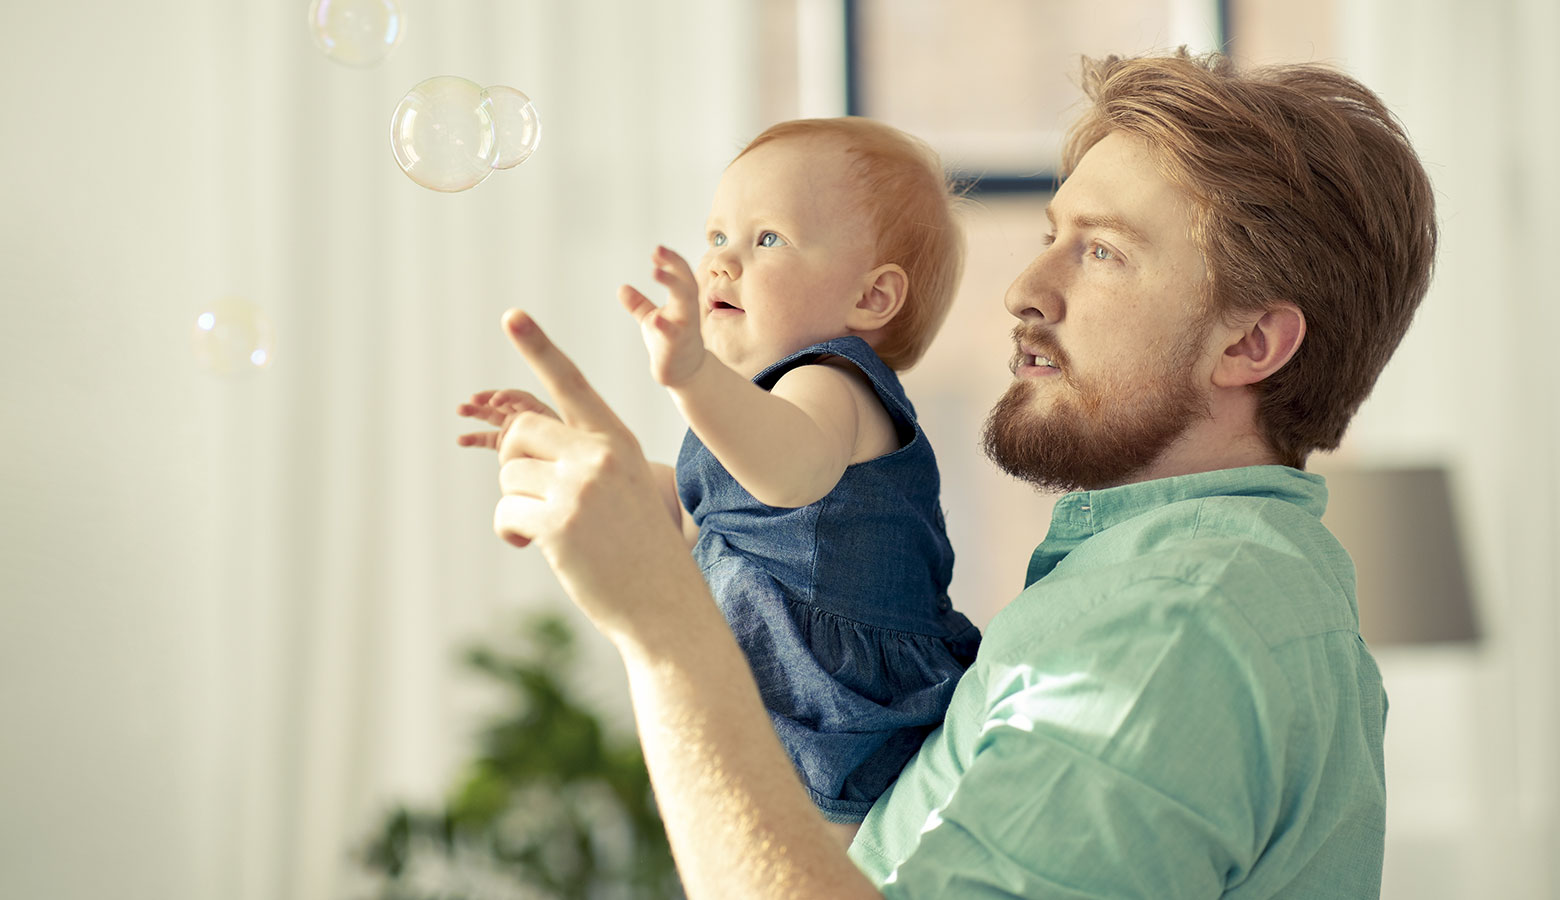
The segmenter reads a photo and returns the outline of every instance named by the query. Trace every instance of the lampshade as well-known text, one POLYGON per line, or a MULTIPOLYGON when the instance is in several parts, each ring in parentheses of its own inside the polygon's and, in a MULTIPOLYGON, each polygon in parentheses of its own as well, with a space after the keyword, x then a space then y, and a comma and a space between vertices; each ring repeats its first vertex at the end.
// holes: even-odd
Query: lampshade
POLYGON ((1357 594, 1362 636, 1373 645, 1474 641, 1478 638, 1468 574, 1445 468, 1435 467, 1347 467, 1331 464, 1316 470, 1327 479, 1329 498, 1323 521, 1353 558, 1357 573, 1357 594))

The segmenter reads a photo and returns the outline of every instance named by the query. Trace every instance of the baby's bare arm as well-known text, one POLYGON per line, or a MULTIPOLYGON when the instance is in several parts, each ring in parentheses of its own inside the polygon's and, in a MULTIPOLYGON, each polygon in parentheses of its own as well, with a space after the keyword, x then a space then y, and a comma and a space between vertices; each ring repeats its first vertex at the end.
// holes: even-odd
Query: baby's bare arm
POLYGON ((889 451, 893 445, 893 426, 875 395, 859 375, 828 364, 801 366, 784 374, 771 391, 764 391, 710 355, 694 377, 670 392, 691 428, 738 482, 763 504, 779 507, 798 507, 817 501, 835 486, 848 465, 889 451))
POLYGON ((636 318, 650 354, 653 377, 668 388, 689 425, 732 476, 760 502, 774 507, 799 507, 817 501, 833 488, 849 464, 889 452, 894 446, 894 426, 863 375, 843 362, 801 366, 784 374, 770 391, 765 391, 722 362, 703 343, 700 331, 696 280, 685 259, 660 246, 653 255, 655 280, 668 288, 668 301, 660 308, 631 285, 623 285, 618 294, 625 309, 636 318))

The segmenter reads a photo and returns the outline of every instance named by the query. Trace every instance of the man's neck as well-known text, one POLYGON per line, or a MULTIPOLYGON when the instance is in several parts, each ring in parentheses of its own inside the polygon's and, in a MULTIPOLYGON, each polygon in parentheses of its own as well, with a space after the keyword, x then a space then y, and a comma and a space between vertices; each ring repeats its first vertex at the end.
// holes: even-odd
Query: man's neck
POLYGON ((1152 463, 1132 478, 1128 483, 1219 470, 1280 463, 1279 459, 1257 427, 1257 395, 1251 390, 1219 391, 1210 401, 1210 416, 1197 420, 1152 463))

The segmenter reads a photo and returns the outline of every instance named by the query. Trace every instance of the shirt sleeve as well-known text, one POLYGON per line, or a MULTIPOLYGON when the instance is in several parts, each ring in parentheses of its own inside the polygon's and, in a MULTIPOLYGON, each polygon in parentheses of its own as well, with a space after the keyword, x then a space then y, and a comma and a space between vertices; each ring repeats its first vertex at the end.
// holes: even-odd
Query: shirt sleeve
POLYGON ((1280 805, 1283 760, 1280 736, 1287 726, 1285 681, 1266 648, 1239 616, 1202 588, 1164 579, 1133 586, 1065 634, 1053 635, 1027 662, 994 668, 987 688, 989 701, 969 764, 946 803, 925 822, 918 845, 882 885, 887 898, 1215 898, 1245 877, 1272 832, 1280 805))

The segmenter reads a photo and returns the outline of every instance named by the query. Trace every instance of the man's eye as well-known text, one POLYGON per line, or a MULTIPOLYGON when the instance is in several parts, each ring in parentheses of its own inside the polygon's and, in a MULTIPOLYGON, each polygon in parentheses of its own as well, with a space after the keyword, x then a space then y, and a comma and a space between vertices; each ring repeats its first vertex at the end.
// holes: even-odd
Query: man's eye
POLYGON ((771 248, 783 245, 785 242, 779 235, 771 231, 766 231, 761 234, 758 242, 758 246, 771 248))
POLYGON ((725 246, 727 239, 726 234, 719 232, 713 232, 710 236, 709 241, 712 246, 717 247, 725 246))
POLYGON ((1091 255, 1095 258, 1101 260, 1108 260, 1114 258, 1114 254, 1106 246, 1097 244, 1091 251, 1091 255))

